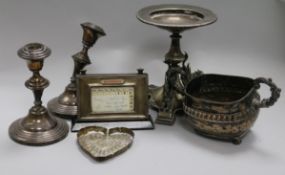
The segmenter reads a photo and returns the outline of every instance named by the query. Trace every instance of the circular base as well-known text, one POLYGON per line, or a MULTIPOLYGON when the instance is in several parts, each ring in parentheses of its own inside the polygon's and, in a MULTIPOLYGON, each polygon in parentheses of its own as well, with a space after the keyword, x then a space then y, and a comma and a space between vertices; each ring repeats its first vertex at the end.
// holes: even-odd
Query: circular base
POLYGON ((58 97, 52 99, 48 102, 47 107, 49 111, 55 114, 58 114, 55 116, 67 119, 72 119, 77 115, 78 111, 78 106, 74 106, 74 105, 71 106, 58 103, 58 97))
POLYGON ((212 12, 210 10, 199 7, 182 4, 162 4, 160 5, 154 5, 146 7, 138 11, 137 18, 142 22, 147 24, 152 25, 171 31, 181 32, 187 29, 208 25, 214 23, 217 19, 216 15, 212 12))
POLYGON ((9 129, 9 134, 12 139, 17 142, 23 144, 28 145, 32 145, 36 146, 45 145, 51 144, 59 141, 63 139, 67 136, 68 132, 68 126, 66 122, 61 119, 55 118, 56 123, 55 127, 49 130, 45 131, 41 131, 36 132, 30 131, 26 129, 22 126, 22 122, 23 118, 22 118, 13 122, 9 129))

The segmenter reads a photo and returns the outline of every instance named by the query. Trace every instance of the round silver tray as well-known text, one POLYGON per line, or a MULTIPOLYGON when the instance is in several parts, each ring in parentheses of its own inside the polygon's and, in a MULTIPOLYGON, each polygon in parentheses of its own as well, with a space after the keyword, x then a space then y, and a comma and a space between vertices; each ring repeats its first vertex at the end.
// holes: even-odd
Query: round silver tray
POLYGON ((156 26, 165 29, 172 31, 174 30, 181 31, 192 28, 208 25, 215 22, 217 18, 215 14, 209 10, 200 7, 188 5, 180 4, 165 4, 161 5, 155 5, 146 7, 138 11, 137 18, 144 23, 156 26))

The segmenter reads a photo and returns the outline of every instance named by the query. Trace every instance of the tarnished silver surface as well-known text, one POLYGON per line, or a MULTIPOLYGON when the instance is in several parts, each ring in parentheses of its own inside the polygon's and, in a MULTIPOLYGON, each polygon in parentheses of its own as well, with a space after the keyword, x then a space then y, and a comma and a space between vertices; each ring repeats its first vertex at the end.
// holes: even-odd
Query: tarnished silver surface
POLYGON ((51 144, 59 141, 63 139, 67 136, 68 132, 68 126, 66 122, 61 119, 56 118, 54 117, 56 124, 54 127, 48 130, 44 131, 37 131, 39 132, 32 131, 24 127, 22 123, 24 119, 19 119, 14 122, 10 127, 9 130, 9 134, 12 139, 17 142, 22 144, 31 145, 39 145, 37 146, 51 144))
POLYGON ((78 142, 81 148, 92 157, 97 160, 104 160, 110 158, 123 152, 128 149, 131 145, 133 141, 134 137, 134 135, 133 131, 127 128, 120 127, 108 129, 106 128, 95 126, 90 126, 92 127, 87 127, 80 130, 77 135, 78 139, 78 142))
POLYGON ((213 74, 205 74, 193 80, 187 85, 185 92, 185 99, 183 104, 184 110, 187 116, 186 119, 197 133, 213 138, 232 141, 235 144, 240 144, 242 140, 242 137, 246 135, 255 122, 258 116, 260 108, 270 107, 277 101, 280 96, 281 91, 271 79, 261 78, 253 79, 245 77, 213 74), (271 93, 271 97, 260 100, 260 96, 257 91, 259 89, 261 84, 265 84, 269 86, 271 93))
POLYGON ((104 126, 113 127, 126 127, 132 129, 153 129, 154 127, 151 116, 149 115, 148 90, 148 74, 143 73, 143 69, 138 69, 137 73, 119 74, 90 74, 77 76, 77 91, 78 115, 75 120, 72 121, 72 131, 76 131, 79 129, 92 125, 106 127, 104 126), (91 92, 97 89, 98 90, 95 95, 91 92), (93 105, 97 103, 97 106, 93 105))
POLYGON ((160 5, 155 5, 146 7, 140 10, 137 14, 137 18, 144 23, 160 27, 171 31, 176 30, 182 31, 189 28, 193 28, 208 25, 215 22, 217 19, 216 15, 212 12, 210 10, 195 6, 188 5, 182 4, 164 4, 160 5))
POLYGON ((34 97, 34 105, 30 109, 28 114, 23 118, 17 120, 12 123, 9 129, 9 134, 12 139, 17 142, 28 145, 45 145, 49 144, 54 143, 63 139, 67 136, 68 132, 68 126, 66 122, 60 119, 53 117, 42 104, 41 98, 44 90, 49 85, 49 81, 40 75, 40 72, 43 67, 44 59, 48 57, 51 53, 50 49, 44 45, 39 43, 30 43, 19 49, 18 54, 23 59, 27 60, 27 65, 29 69, 33 74, 25 83, 25 86, 33 91, 34 97))
POLYGON ((50 111, 60 117, 67 119, 73 119, 77 116, 78 112, 77 96, 76 81, 76 76, 80 74, 85 74, 85 70, 82 69, 87 65, 91 64, 91 62, 88 54, 88 50, 95 44, 98 39, 99 38, 106 35, 103 29, 100 27, 96 25, 89 22, 86 22, 81 24, 82 30, 83 28, 83 33, 82 42, 83 46, 81 51, 77 53, 72 56, 74 63, 74 68, 73 73, 71 78, 71 82, 67 85, 63 93, 49 101, 48 106, 49 111, 50 111))
POLYGON ((161 87, 153 86, 149 86, 150 99, 150 103, 152 107, 158 110, 158 116, 155 123, 171 125, 175 122, 175 114, 182 109, 182 101, 183 99, 182 90, 187 82, 201 72, 192 73, 189 64, 185 64, 188 58, 188 54, 182 51, 180 47, 181 32, 185 30, 208 25, 214 23, 217 19, 216 15, 209 10, 200 7, 182 4, 163 4, 161 5, 155 5, 146 7, 138 11, 137 17, 141 22, 161 28, 171 32, 171 45, 169 51, 166 53, 164 63, 168 65, 168 69, 165 74, 165 82, 161 87))
POLYGON ((77 103, 71 104, 60 103, 58 97, 55 97, 49 101, 47 105, 49 110, 61 117, 64 118, 69 118, 76 117, 78 110, 78 108, 77 103))

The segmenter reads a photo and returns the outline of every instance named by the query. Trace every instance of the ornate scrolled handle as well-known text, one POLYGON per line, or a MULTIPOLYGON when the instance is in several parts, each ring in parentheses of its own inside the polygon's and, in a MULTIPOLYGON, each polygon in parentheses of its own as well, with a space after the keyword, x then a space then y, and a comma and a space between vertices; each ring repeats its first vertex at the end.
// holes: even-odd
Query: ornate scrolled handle
POLYGON ((259 88, 261 83, 263 83, 269 86, 270 87, 271 95, 269 98, 262 99, 260 103, 257 104, 258 109, 259 108, 263 108, 272 106, 278 99, 280 97, 281 89, 277 87, 275 83, 272 82, 272 79, 268 79, 261 77, 260 78, 256 78, 255 81, 257 89, 259 88))

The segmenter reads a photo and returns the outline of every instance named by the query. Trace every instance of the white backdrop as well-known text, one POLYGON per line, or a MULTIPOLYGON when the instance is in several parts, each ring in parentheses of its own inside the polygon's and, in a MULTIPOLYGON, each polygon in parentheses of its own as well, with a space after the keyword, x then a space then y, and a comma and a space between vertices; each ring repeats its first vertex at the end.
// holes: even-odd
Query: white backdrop
MULTIPOLYGON (((0 107, 0 172, 4 175, 19 174, 23 175, 74 174, 163 174, 196 175, 209 173, 238 175, 243 174, 264 174, 285 175, 285 167, 284 111, 285 71, 285 3, 278 0, 165 0, 106 0, 102 1, 86 0, 11 0, 0 2, 0 53, 1 57, 0 72, 0 107), (137 11, 145 6, 162 3, 181 3, 200 6, 210 9, 218 15, 218 21, 212 25, 184 32, 181 44, 182 48, 189 53, 192 68, 202 70, 208 73, 216 73, 238 75, 254 78, 261 76, 270 77, 283 89, 280 100, 273 107, 261 110, 258 120, 241 145, 237 146, 227 143, 204 138, 197 135, 186 127, 183 120, 179 119, 174 126, 156 125, 156 130, 142 131, 135 131, 136 136, 132 147, 125 153, 111 160, 101 163, 94 161, 80 151, 76 143, 76 134, 72 133, 64 140, 53 145, 42 147, 33 147, 20 145, 11 141, 8 135, 8 127, 15 120, 26 115, 32 104, 33 98, 32 93, 24 87, 24 83, 31 75, 26 66, 25 62, 16 55, 17 50, 27 43, 36 41, 44 43, 52 49, 52 55, 46 60, 42 75, 49 79, 52 84, 45 91, 43 98, 44 103, 61 93, 69 81, 73 66, 73 62, 70 56, 77 52, 81 49, 82 30, 79 24, 83 22, 89 21, 103 27, 108 36, 99 39, 94 48, 90 49, 90 57, 93 63, 87 67, 88 73, 111 73, 134 72, 137 68, 142 67, 149 73, 150 83, 162 84, 166 67, 162 62, 170 44, 169 33, 160 29, 140 23, 135 16, 137 11)), ((260 93, 263 98, 269 95, 268 88, 261 88, 260 93)))

